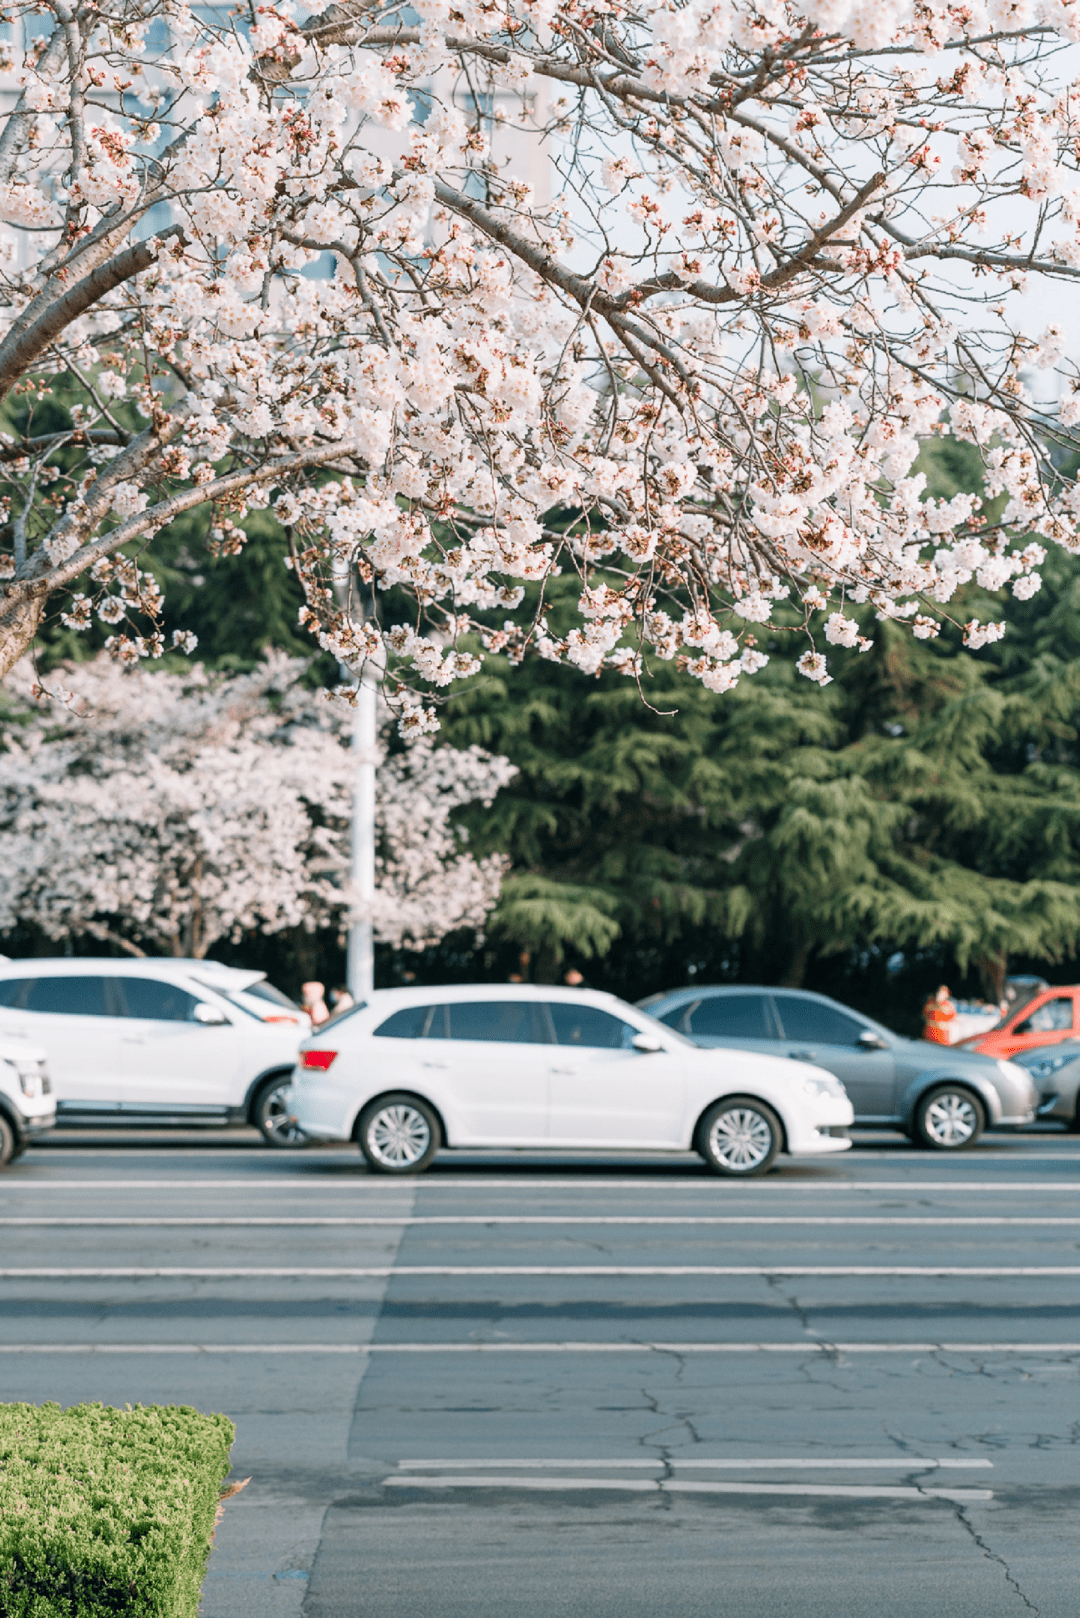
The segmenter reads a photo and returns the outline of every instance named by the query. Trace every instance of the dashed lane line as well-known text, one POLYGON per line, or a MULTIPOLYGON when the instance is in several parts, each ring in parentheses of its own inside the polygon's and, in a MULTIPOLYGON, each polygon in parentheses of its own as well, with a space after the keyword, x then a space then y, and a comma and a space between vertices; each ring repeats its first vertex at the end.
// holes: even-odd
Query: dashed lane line
POLYGON ((944 1500, 959 1503, 985 1502, 993 1499, 993 1490, 972 1488, 948 1489, 915 1486, 702 1481, 673 1478, 658 1480, 611 1478, 490 1476, 486 1473, 462 1476, 424 1475, 390 1476, 383 1480, 383 1487, 435 1490, 454 1489, 498 1489, 554 1492, 596 1490, 627 1492, 714 1494, 757 1496, 914 1500, 944 1500))
POLYGON ((396 1464, 399 1471, 436 1471, 500 1469, 567 1470, 594 1468, 634 1469, 668 1467, 679 1469, 801 1469, 883 1469, 905 1471, 931 1469, 993 1469, 994 1462, 984 1457, 949 1458, 895 1455, 883 1458, 833 1457, 725 1458, 573 1459, 401 1459, 396 1464))

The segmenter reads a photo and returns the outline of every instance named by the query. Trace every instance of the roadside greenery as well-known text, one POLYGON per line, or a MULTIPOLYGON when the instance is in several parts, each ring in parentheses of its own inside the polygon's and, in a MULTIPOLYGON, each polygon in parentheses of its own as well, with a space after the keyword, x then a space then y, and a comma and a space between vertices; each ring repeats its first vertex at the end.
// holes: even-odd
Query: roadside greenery
POLYGON ((0 1406, 0 1611, 4 1618, 98 1618, 119 1613, 128 1618, 195 1618, 234 1428, 224 1415, 207 1416, 187 1407, 108 1408, 93 1403, 69 1408, 16 1404, 0 1406))

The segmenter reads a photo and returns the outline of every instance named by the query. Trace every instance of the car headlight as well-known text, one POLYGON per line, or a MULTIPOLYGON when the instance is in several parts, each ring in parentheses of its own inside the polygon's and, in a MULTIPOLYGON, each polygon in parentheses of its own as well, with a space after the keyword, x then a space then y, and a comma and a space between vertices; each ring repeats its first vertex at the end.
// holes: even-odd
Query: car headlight
POLYGON ((1076 1059, 1076 1052, 1064 1055, 1060 1054, 1042 1058, 1037 1063, 1025 1064, 1013 1064, 1005 1062, 998 1063, 1000 1068, 1007 1072, 1016 1067, 1021 1066, 1034 1080, 1041 1080, 1051 1076, 1070 1062, 1076 1059))
POLYGON ((831 1075, 823 1074, 811 1076, 805 1079, 803 1086, 804 1093, 817 1097, 827 1096, 839 1099, 846 1097, 847 1093, 841 1081, 831 1075))
MULTIPOLYGON (((1001 1075, 1012 1083, 1025 1087, 1032 1082, 1035 1076, 1030 1068, 1004 1059, 997 1059, 996 1065, 1001 1075)), ((1063 1061, 1058 1065, 1064 1065, 1063 1061)))
POLYGON ((36 1062, 32 1064, 5 1059, 7 1065, 13 1068, 18 1077, 21 1091, 28 1099, 36 1099, 47 1093, 44 1087, 44 1079, 40 1064, 36 1062))

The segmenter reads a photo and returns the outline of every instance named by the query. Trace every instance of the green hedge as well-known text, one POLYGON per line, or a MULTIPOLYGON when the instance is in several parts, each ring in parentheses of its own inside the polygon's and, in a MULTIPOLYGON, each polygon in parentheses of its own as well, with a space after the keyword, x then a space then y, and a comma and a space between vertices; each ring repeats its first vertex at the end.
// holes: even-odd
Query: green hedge
POLYGON ((100 1618, 117 1613, 129 1618, 195 1618, 234 1427, 224 1415, 207 1416, 187 1407, 108 1408, 94 1403, 71 1407, 0 1404, 0 1618, 100 1618))

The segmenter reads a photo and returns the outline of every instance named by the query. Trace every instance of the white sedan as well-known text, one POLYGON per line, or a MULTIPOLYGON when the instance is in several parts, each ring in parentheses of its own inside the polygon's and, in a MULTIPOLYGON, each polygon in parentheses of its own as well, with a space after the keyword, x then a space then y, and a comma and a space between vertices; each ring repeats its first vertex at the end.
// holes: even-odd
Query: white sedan
POLYGON ((842 1084, 830 1073, 805 1063, 733 1049, 702 1049, 616 997, 595 991, 524 985, 464 985, 376 991, 367 1003, 343 1014, 306 1039, 285 1104, 304 1134, 316 1140, 356 1140, 372 1169, 389 1174, 421 1173, 440 1147, 696 1150, 716 1174, 745 1177, 766 1172, 780 1151, 799 1157, 845 1151, 854 1112, 842 1084))

